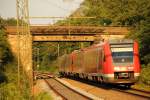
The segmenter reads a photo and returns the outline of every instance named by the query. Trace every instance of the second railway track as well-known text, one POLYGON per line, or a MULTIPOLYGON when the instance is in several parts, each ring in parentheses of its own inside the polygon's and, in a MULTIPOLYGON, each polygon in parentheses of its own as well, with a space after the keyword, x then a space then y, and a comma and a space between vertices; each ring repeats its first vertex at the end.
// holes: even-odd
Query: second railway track
POLYGON ((57 95, 61 96, 63 100, 93 100, 93 99, 76 91, 63 84, 54 78, 49 78, 51 79, 45 79, 45 80, 48 85, 57 95))

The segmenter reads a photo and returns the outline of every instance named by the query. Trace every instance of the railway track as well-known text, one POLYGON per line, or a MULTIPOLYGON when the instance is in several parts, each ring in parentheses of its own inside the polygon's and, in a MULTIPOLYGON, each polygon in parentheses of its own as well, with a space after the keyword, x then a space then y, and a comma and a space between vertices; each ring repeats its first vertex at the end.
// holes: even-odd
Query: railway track
MULTIPOLYGON (((139 90, 141 89, 129 88, 117 86, 116 85, 114 86, 115 85, 110 85, 109 87, 114 90, 115 90, 125 93, 137 96, 147 98, 149 100, 150 100, 150 92, 149 91, 139 90)), ((96 82, 96 84, 97 84, 97 83, 96 82)), ((107 86, 108 86, 108 85, 107 84, 107 86)))
POLYGON ((118 86, 114 85, 116 86, 112 85, 110 87, 114 90, 126 93, 133 95, 142 97, 147 98, 149 99, 147 100, 150 100, 150 92, 148 91, 141 90, 139 89, 131 88, 127 88, 123 86, 118 86))
POLYGON ((112 88, 115 90, 126 93, 138 96, 146 98, 150 100, 150 92, 136 89, 130 88, 132 89, 125 90, 116 88, 112 88))
MULTIPOLYGON (((129 88, 117 86, 115 85, 116 86, 112 85, 106 85, 107 86, 109 87, 107 88, 111 88, 113 90, 125 93, 132 95, 133 95, 146 98, 149 100, 150 100, 150 92, 149 91, 139 90, 141 89, 129 88)), ((102 86, 106 86, 104 85, 102 85, 102 86)), ((96 82, 96 84, 97 84, 97 83, 96 82)))
POLYGON ((52 78, 48 79, 44 79, 45 81, 48 85, 57 95, 62 97, 63 100, 93 100, 93 99, 89 97, 74 90, 63 84, 56 79, 55 78, 52 78))
POLYGON ((146 98, 148 100, 150 100, 150 92, 148 91, 141 90, 132 88, 128 88, 121 86, 112 85, 108 84, 100 84, 92 81, 88 81, 88 82, 85 80, 76 80, 74 81, 79 81, 90 85, 95 86, 99 88, 103 88, 110 89, 116 91, 123 92, 121 93, 126 93, 130 95, 134 95, 139 97, 146 98))
MULTIPOLYGON (((60 82, 60 81, 53 77, 49 77, 49 74, 46 73, 42 74, 44 73, 40 73, 39 76, 43 78, 48 85, 55 93, 63 98, 63 100, 93 100, 93 99, 78 92, 72 89, 66 85, 60 82), (49 78, 45 77, 48 75, 49 78)), ((150 100, 150 92, 136 89, 132 88, 129 89, 122 87, 110 85, 106 85, 102 84, 102 85, 97 83, 82 81, 78 80, 78 81, 92 85, 96 86, 100 88, 102 87, 103 88, 109 88, 113 90, 125 93, 132 95, 133 95, 146 98, 149 100, 150 100)), ((53 76, 52 74, 51 76, 53 76)))

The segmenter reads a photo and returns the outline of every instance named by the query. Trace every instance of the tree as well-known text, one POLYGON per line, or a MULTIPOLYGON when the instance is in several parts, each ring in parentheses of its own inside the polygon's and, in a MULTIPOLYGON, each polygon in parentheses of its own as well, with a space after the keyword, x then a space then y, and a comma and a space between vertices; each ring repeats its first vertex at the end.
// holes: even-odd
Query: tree
POLYGON ((147 64, 150 63, 149 60, 150 62, 150 51, 149 53, 150 49, 150 18, 146 19, 142 24, 141 26, 140 24, 140 29, 136 31, 141 34, 138 35, 138 38, 140 42, 140 49, 142 57, 142 59, 143 63, 147 64))
POLYGON ((16 26, 17 24, 17 20, 13 18, 10 18, 6 19, 6 25, 12 26, 16 26))
POLYGON ((4 25, 6 24, 5 19, 4 21, 1 17, 0 20, 0 63, 1 65, 6 64, 12 60, 12 56, 11 52, 9 48, 9 44, 7 42, 6 35, 4 31, 4 25))
POLYGON ((150 8, 150 1, 148 0, 85 0, 85 2, 81 5, 84 6, 83 11, 85 16, 96 16, 102 19, 107 19, 111 20, 113 25, 134 25, 138 23, 142 20, 144 20, 149 16, 150 12, 148 9, 150 8))
POLYGON ((6 21, 2 18, 0 16, 0 83, 5 82, 3 81, 7 81, 7 78, 4 73, 5 67, 4 66, 11 61, 12 61, 13 57, 12 58, 12 54, 9 48, 9 46, 6 39, 6 35, 4 31, 5 27, 3 26, 6 25, 6 21))

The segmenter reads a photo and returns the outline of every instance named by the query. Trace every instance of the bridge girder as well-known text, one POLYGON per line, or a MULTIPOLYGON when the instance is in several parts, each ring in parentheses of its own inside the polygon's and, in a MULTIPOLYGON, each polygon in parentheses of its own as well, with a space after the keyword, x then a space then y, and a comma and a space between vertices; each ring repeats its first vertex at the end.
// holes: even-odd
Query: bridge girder
MULTIPOLYGON (((99 39, 117 38, 122 38, 129 32, 127 27, 105 27, 91 26, 93 27, 85 26, 70 26, 69 28, 65 26, 30 26, 30 32, 32 36, 32 41, 93 41, 99 39)), ((16 27, 14 26, 7 26, 6 29, 6 33, 9 33, 6 35, 16 35, 16 27)), ((22 28, 19 28, 19 31, 22 31, 22 28)))

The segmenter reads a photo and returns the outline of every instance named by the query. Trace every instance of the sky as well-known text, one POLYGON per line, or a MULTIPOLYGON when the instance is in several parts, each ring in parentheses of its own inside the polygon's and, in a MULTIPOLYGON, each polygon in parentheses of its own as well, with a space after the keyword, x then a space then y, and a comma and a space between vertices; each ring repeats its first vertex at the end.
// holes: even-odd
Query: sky
MULTIPOLYGON (((32 16, 45 16, 64 17, 68 16, 76 10, 84 0, 28 0, 29 2, 29 15, 32 16)), ((2 16, 4 18, 16 17, 16 0, 0 0, 0 16, 2 16)), ((40 23, 38 24, 54 23, 56 22, 56 18, 54 21, 54 19, 52 20, 48 19, 42 20, 44 19, 32 19, 31 21, 30 19, 30 23, 35 24, 40 23)))

